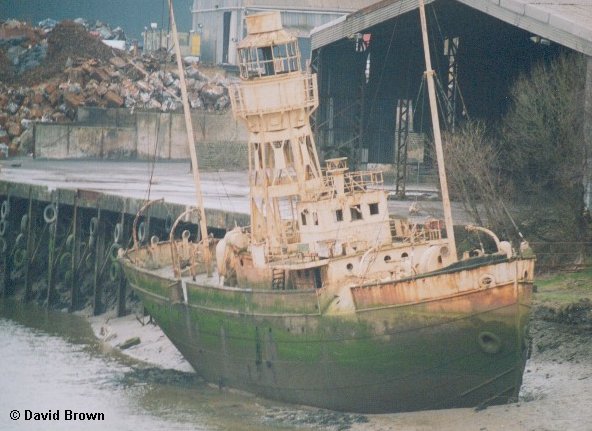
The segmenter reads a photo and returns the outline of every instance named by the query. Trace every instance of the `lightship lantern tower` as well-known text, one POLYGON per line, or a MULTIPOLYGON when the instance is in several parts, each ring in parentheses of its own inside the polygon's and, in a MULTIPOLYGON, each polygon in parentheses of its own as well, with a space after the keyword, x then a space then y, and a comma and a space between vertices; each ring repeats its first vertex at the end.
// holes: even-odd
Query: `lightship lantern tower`
POLYGON ((246 16, 248 34, 238 45, 239 64, 241 83, 232 87, 230 93, 234 114, 246 123, 249 133, 248 153, 250 186, 251 236, 253 243, 266 243, 266 254, 299 241, 297 225, 297 202, 309 199, 309 195, 322 189, 323 179, 310 124, 309 117, 318 106, 318 91, 316 75, 303 71, 296 37, 283 30, 280 11, 246 16))

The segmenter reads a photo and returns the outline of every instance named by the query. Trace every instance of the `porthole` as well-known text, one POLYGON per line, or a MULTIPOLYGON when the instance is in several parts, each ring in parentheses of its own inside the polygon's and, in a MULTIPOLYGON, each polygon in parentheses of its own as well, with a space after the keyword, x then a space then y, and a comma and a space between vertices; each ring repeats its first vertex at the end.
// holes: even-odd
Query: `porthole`
POLYGON ((483 274, 479 279, 479 286, 482 288, 486 288, 493 287, 495 284, 495 280, 492 274, 483 274))
POLYGON ((353 269, 353 265, 352 263, 348 263, 346 266, 346 267, 348 271, 352 271, 353 269))
POLYGON ((385 257, 384 255, 384 262, 387 263, 391 261, 391 257, 390 255, 386 255, 385 257))

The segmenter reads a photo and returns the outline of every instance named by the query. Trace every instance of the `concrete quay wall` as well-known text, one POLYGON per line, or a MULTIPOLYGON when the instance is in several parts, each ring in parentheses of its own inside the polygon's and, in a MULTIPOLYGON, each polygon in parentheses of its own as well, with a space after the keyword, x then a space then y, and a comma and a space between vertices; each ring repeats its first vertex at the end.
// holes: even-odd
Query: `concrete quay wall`
MULTIPOLYGON (((159 199, 148 206, 146 200, 133 197, 116 195, 78 188, 70 189, 0 180, 0 298, 14 296, 25 302, 31 301, 48 308, 73 311, 90 310, 96 315, 116 306, 118 316, 126 314, 131 293, 117 258, 119 250, 132 247, 136 238, 141 244, 169 239, 174 221, 185 213, 189 206, 159 199)), ((208 208, 206 212, 210 232, 219 238, 226 230, 235 226, 248 224, 248 215, 208 208)), ((199 234, 197 211, 193 211, 183 218, 172 234, 178 240, 185 229, 189 232, 191 241, 197 241, 199 234)))
MULTIPOLYGON (((184 117, 182 113, 138 111, 132 112, 126 109, 108 109, 83 107, 78 109, 78 121, 74 123, 36 123, 34 127, 35 157, 42 159, 97 159, 180 160, 189 158, 184 117)), ((200 167, 207 169, 243 169, 247 167, 247 143, 248 135, 245 127, 233 117, 231 112, 219 113, 201 111, 192 113, 194 135, 200 167)))

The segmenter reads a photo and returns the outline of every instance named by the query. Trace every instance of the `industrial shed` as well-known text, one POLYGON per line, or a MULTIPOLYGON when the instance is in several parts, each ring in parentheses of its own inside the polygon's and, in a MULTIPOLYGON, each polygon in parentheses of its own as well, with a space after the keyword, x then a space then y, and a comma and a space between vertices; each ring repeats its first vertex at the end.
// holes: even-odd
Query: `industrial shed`
POLYGON ((298 37, 301 50, 305 58, 309 58, 310 48, 310 31, 314 28, 322 25, 376 2, 376 0, 194 0, 192 10, 192 31, 200 35, 201 39, 201 62, 207 64, 236 65, 236 43, 246 35, 246 30, 244 26, 244 17, 249 14, 272 10, 281 10, 283 25, 298 37))
MULTIPOLYGON (((383 0, 314 30, 311 35, 313 65, 319 76, 320 106, 316 117, 317 143, 325 156, 332 156, 334 152, 347 153, 355 160, 364 163, 407 163, 410 143, 421 147, 424 134, 430 127, 427 106, 422 85, 425 66, 422 48, 417 0, 383 0)), ((440 83, 444 127, 452 127, 464 117, 493 121, 500 119, 509 107, 509 89, 519 75, 529 71, 534 64, 555 58, 563 52, 575 51, 587 56, 587 74, 585 102, 587 149, 592 147, 592 3, 588 0, 560 0, 545 2, 530 0, 425 0, 431 45, 432 62, 440 83)), ((587 204, 592 200, 588 187, 587 204)))

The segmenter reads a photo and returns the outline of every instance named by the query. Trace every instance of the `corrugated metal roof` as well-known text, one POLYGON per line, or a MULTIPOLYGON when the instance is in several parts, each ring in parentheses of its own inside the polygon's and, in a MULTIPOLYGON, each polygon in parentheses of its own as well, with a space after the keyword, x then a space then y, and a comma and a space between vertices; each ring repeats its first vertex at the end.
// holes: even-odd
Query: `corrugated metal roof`
MULTIPOLYGON (((320 28, 314 29, 311 32, 312 50, 316 49, 341 39, 345 38, 362 31, 370 27, 410 11, 418 7, 418 0, 383 0, 351 14, 344 19, 339 19, 334 21, 334 25, 328 24, 320 28)), ((426 4, 433 2, 435 0, 425 0, 426 4)))
MULTIPOLYGON (((588 55, 592 57, 592 0, 551 0, 547 1, 535 0, 454 0, 522 29, 588 55)), ((311 32, 312 48, 316 49, 364 30, 370 27, 403 14, 418 7, 418 0, 383 0, 366 8, 348 15, 345 19, 337 20, 332 24, 315 29, 311 32)), ((426 5, 436 0, 425 0, 426 5)))

